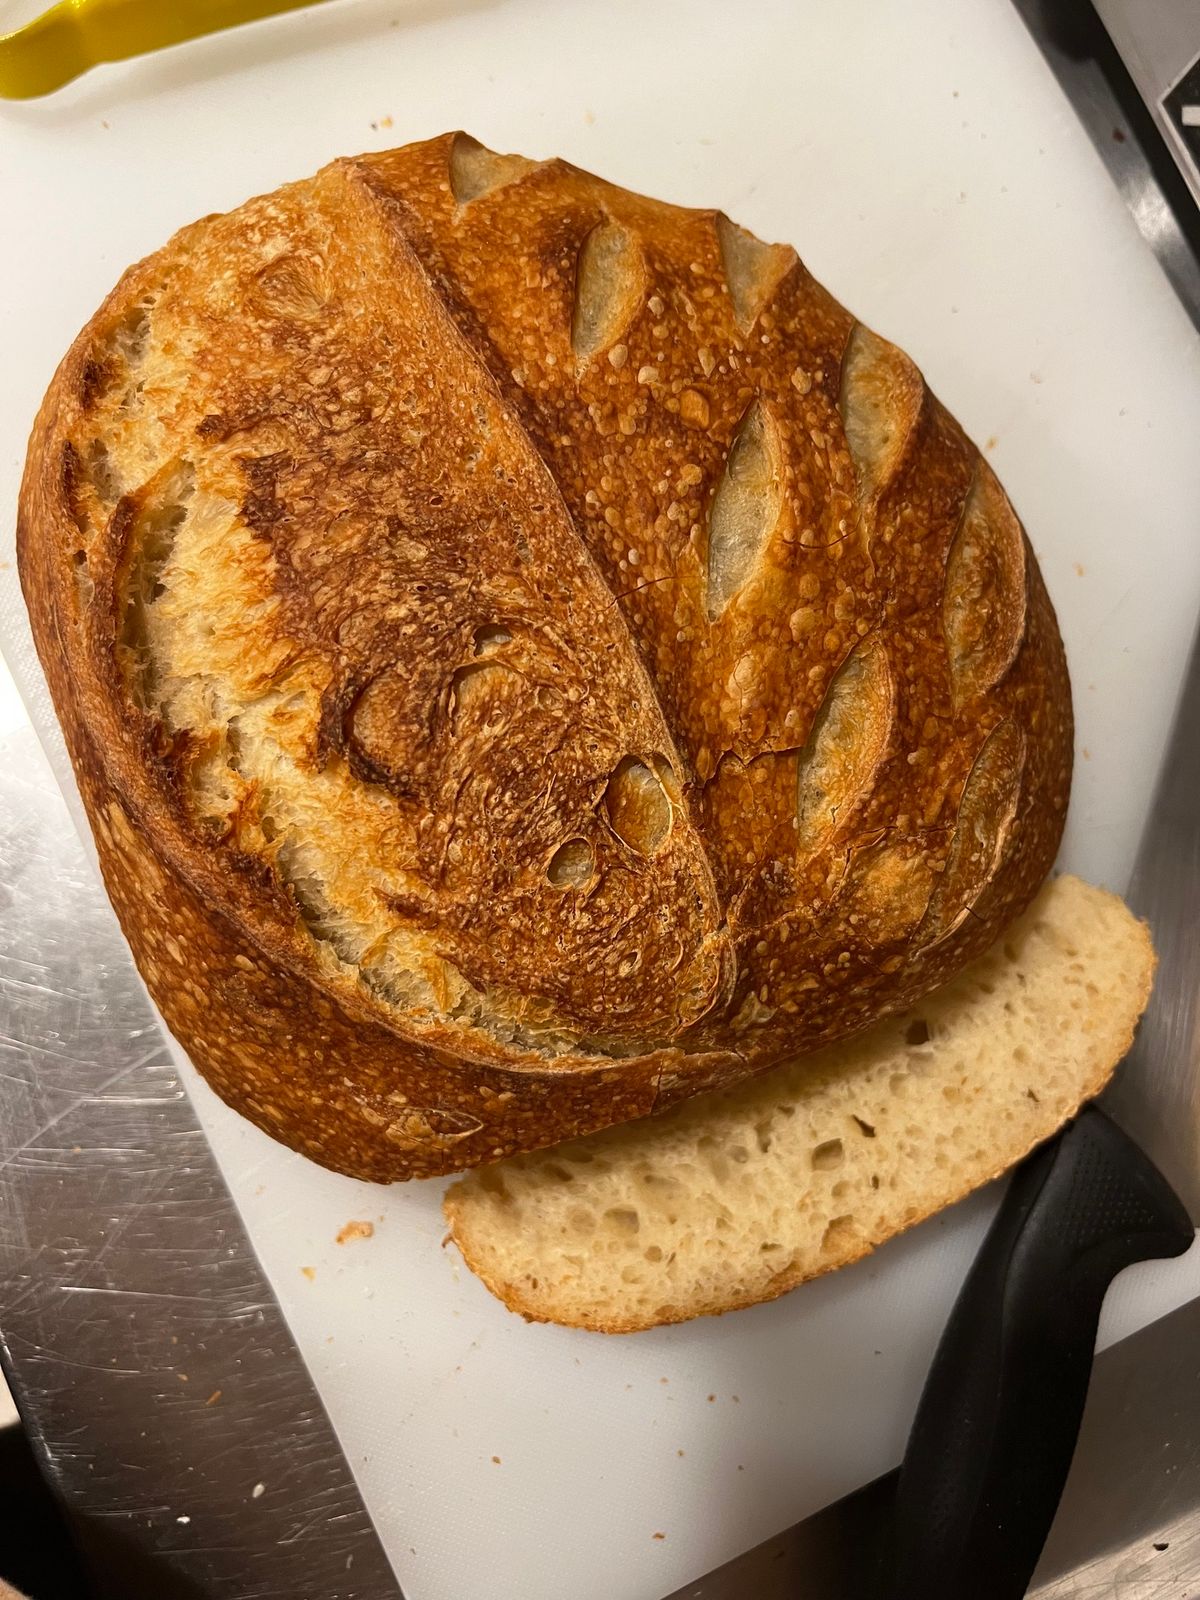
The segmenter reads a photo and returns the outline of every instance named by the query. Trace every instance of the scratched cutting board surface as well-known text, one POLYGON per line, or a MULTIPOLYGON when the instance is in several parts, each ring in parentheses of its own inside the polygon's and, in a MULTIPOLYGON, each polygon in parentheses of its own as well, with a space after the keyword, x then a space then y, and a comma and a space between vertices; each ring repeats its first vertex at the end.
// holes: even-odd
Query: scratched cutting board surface
MULTIPOLYGON (((917 356, 932 385, 990 455, 1026 521, 1060 614, 1075 679, 1080 759, 1063 863, 1117 889, 1126 881, 1200 599, 1200 346, 1008 0, 796 0, 778 4, 685 0, 338 0, 324 7, 91 75, 45 103, 0 107, 0 293, 5 373, 0 395, 0 597, 6 651, 61 775, 66 769, 30 649, 12 564, 13 510, 28 424, 55 361, 122 269, 183 223, 347 154, 465 126, 495 148, 566 157, 630 186, 680 202, 720 206, 767 238, 790 240, 841 300, 917 356)), ((497 1305, 443 1247, 438 1184, 378 1190, 327 1174, 278 1148, 222 1108, 185 1067, 197 1109, 411 1600, 655 1600, 894 1464, 934 1341, 995 1197, 981 1195, 846 1271, 766 1308, 617 1340, 524 1324, 497 1305), (374 1237, 334 1242, 349 1219, 374 1222, 374 1237)), ((1127 1273, 1105 1318, 1110 1340, 1200 1292, 1200 1263, 1127 1273)))

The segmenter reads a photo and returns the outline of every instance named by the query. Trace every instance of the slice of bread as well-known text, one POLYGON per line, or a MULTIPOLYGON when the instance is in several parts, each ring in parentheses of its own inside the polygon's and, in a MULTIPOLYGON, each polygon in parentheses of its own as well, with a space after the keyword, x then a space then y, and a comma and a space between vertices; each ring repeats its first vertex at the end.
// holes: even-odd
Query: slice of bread
POLYGON ((468 1264, 509 1307, 529 1318, 607 1332, 628 1332, 743 1307, 779 1296, 809 1278, 846 1264, 1008 1169, 1101 1090, 1127 1050, 1150 992, 1155 958, 1148 932, 1118 898, 1069 876, 1049 882, 1032 906, 989 951, 919 1006, 820 1052, 654 1117, 479 1170, 451 1186, 444 1204, 454 1238, 468 1264))

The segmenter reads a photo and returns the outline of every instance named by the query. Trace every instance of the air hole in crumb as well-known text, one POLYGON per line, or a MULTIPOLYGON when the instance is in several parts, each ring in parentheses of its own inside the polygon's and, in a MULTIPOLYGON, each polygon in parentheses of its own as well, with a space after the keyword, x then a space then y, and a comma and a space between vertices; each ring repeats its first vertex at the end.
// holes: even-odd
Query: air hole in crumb
POLYGON ((910 1047, 919 1047, 929 1042, 931 1036, 928 1024, 923 1018, 917 1018, 909 1023, 905 1031, 905 1043, 910 1047))
POLYGON ((841 1254, 851 1249, 858 1242, 858 1230, 853 1215, 847 1214, 833 1218, 825 1229, 822 1239, 821 1248, 823 1254, 841 1254))
POLYGON ((626 1234, 633 1234, 638 1232, 640 1227, 640 1216, 637 1210, 631 1207, 619 1206, 610 1208, 604 1212, 604 1218, 616 1231, 626 1234))
POLYGON ((823 1171, 831 1171, 839 1167, 844 1159, 844 1147, 841 1139, 833 1139, 822 1143, 813 1148, 811 1155, 811 1163, 814 1170, 823 1171))
POLYGON ((856 1114, 852 1114, 852 1118, 865 1138, 872 1138, 876 1137, 876 1130, 874 1126, 860 1117, 856 1114))
POLYGON ((661 1262, 663 1258, 663 1252, 660 1246, 654 1245, 650 1245, 644 1252, 644 1257, 648 1262, 655 1263, 661 1262))

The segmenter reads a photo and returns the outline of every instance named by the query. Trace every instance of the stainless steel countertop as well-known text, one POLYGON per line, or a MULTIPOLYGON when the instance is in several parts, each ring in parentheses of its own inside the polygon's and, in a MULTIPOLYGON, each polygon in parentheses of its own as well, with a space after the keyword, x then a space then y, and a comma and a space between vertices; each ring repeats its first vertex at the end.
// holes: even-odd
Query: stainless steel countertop
POLYGON ((0 737, 0 1357, 32 1442, 68 1515, 103 1596, 318 1596, 339 1600, 382 1600, 400 1593, 314 1387, 268 1286, 174 1068, 167 1045, 43 752, 28 724, 0 737))
MULTIPOLYGON (((167 1048, 34 733, 14 714, 0 747, 0 1357, 38 1452, 105 1596, 321 1596, 323 1600, 394 1600, 400 1593, 343 1456, 174 1071, 167 1048)), ((1193 1600, 1200 1595, 1200 1301, 1107 1351, 1098 1362, 1075 1470, 1032 1594, 1040 1600, 1193 1600)), ((680 1592, 674 1600, 856 1600, 867 1592, 891 1485, 885 1478, 680 1592)), ((1122 110, 1095 65, 1055 49, 1042 23, 1043 0, 1016 0, 1108 163, 1139 224, 1200 327, 1200 269, 1139 149, 1122 110)))

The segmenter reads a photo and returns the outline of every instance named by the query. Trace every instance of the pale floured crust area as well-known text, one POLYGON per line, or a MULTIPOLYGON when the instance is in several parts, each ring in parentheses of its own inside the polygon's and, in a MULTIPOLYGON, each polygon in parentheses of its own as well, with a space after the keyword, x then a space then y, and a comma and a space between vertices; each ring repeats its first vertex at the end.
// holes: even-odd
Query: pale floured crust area
POLYGON ((1027 902, 1050 865, 1066 809, 1071 743, 1069 688, 1053 615, 1017 520, 995 479, 901 353, 852 321, 784 246, 764 245, 722 217, 647 201, 562 164, 498 155, 458 134, 350 162, 190 228, 124 278, 65 358, 35 427, 23 490, 18 549, 34 629, 125 931, 167 1020, 221 1094, 278 1136, 337 1168, 383 1179, 445 1171, 609 1125, 856 1030, 945 980, 1027 902))

